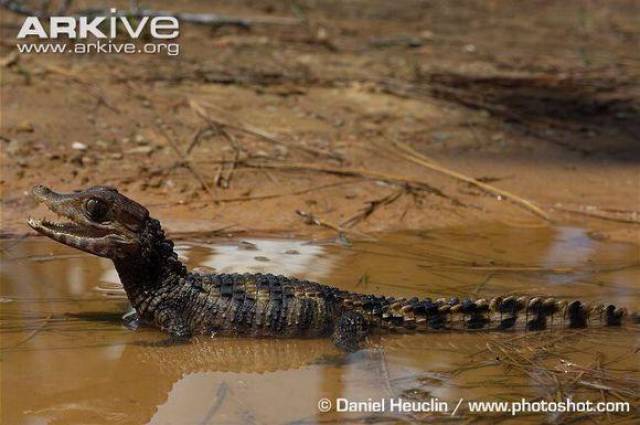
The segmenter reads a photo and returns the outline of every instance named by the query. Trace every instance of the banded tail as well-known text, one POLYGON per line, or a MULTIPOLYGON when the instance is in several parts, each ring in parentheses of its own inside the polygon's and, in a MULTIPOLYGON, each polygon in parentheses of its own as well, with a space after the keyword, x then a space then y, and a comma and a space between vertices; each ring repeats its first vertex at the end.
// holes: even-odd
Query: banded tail
POLYGON ((474 299, 442 298, 434 300, 427 298, 421 300, 417 298, 396 300, 392 298, 364 296, 357 301, 345 300, 347 304, 352 304, 357 309, 361 308, 364 314, 373 324, 385 329, 440 330, 450 329, 481 330, 505 330, 523 327, 525 330, 535 331, 553 328, 565 328, 576 329, 594 326, 615 327, 628 323, 640 323, 640 313, 629 313, 627 309, 612 305, 598 304, 588 305, 578 300, 569 302, 551 297, 518 297, 514 296, 474 299))

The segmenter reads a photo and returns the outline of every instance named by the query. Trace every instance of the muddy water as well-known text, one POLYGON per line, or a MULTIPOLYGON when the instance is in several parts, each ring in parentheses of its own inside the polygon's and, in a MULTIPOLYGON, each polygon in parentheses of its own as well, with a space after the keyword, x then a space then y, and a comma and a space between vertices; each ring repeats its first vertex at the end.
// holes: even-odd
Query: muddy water
MULTIPOLYGON (((610 396, 603 385, 619 398, 633 398, 640 390, 639 354, 640 340, 637 329, 554 330, 541 333, 447 333, 372 337, 362 351, 345 356, 324 340, 281 341, 205 338, 186 345, 162 346, 163 335, 152 329, 130 330, 120 325, 128 304, 112 286, 118 280, 109 261, 93 257, 40 238, 3 241, 1 306, 2 423, 11 424, 210 424, 259 424, 365 422, 369 415, 391 423, 418 420, 464 422, 472 417, 466 400, 553 399, 570 395, 577 399, 597 401, 610 396), (361 401, 399 398, 421 401, 433 399, 448 403, 449 412, 464 398, 455 419, 446 414, 393 412, 377 413, 319 413, 316 403, 323 397, 361 401)), ((639 308, 640 254, 638 246, 604 241, 580 227, 521 228, 502 225, 484 225, 475 227, 382 235, 375 241, 345 245, 307 243, 303 241, 254 239, 178 243, 179 253, 189 265, 225 271, 275 272, 330 283, 350 290, 400 296, 494 295, 507 293, 540 294, 609 302, 639 308)), ((507 423, 539 423, 543 418, 560 423, 568 416, 530 413, 516 416, 498 416, 507 423)), ((497 420, 484 414, 474 417, 479 422, 493 423, 497 420)), ((638 419, 637 409, 624 419, 632 423, 638 419)), ((602 415, 583 420, 610 420, 602 415)))

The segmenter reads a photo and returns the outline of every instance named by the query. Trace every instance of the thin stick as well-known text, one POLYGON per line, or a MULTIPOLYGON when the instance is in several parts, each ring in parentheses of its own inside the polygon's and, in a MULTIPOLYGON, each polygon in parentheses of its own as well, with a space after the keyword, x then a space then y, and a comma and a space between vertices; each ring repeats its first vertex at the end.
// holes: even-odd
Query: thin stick
POLYGON ((337 182, 326 184, 314 186, 302 189, 289 192, 278 193, 261 195, 249 196, 244 196, 232 198, 220 198, 215 201, 221 203, 226 203, 248 201, 260 200, 269 199, 280 197, 291 196, 303 194, 311 192, 317 190, 350 184, 359 183, 362 180, 352 180, 354 181, 337 182))
POLYGON ((306 224, 311 224, 320 226, 328 228, 337 232, 340 234, 349 234, 349 233, 360 236, 368 240, 374 241, 375 239, 365 233, 361 232, 351 229, 347 229, 341 226, 337 225, 316 217, 314 214, 300 210, 295 210, 296 214, 303 218, 306 224))
POLYGON ((189 159, 182 153, 180 149, 175 143, 170 136, 164 129, 160 128, 160 132, 167 141, 170 146, 174 152, 180 159, 180 164, 188 169, 194 176, 199 182, 204 191, 215 201, 215 197, 213 192, 208 185, 203 177, 195 168, 189 159))
POLYGON ((5 68, 5 67, 9 67, 15 64, 19 61, 19 55, 17 50, 13 50, 5 56, 0 59, 0 67, 5 68))
POLYGON ((237 166, 238 161, 239 161, 242 148, 238 143, 234 135, 229 132, 226 128, 220 128, 221 133, 227 140, 232 148, 234 155, 233 159, 231 163, 226 176, 222 175, 221 187, 226 188, 230 186, 233 173, 237 166))
POLYGON ((261 163, 245 161, 243 165, 250 168, 260 168, 299 171, 311 171, 330 174, 346 176, 355 176, 377 181, 383 181, 391 184, 412 185, 419 189, 426 190, 444 198, 452 199, 441 191, 433 186, 426 180, 406 177, 397 175, 378 172, 365 169, 342 167, 332 167, 319 165, 311 163, 292 163, 294 162, 280 163, 276 162, 272 163, 261 163))
POLYGON ((368 201, 366 206, 353 215, 344 220, 340 225, 346 227, 353 227, 361 221, 365 219, 375 212, 378 208, 392 203, 406 193, 406 190, 403 188, 385 196, 381 198, 368 201))
POLYGON ((186 151, 186 154, 189 155, 193 149, 197 146, 201 139, 207 132, 211 132, 213 130, 212 126, 208 125, 209 126, 199 128, 194 134, 192 138, 191 142, 186 151))
POLYGON ((11 347, 3 348, 1 349, 4 351, 8 349, 10 350, 18 348, 28 342, 32 339, 42 330, 47 326, 53 315, 48 315, 39 326, 34 329, 23 339, 11 347))
MULTIPOLYGON (((221 26, 235 26, 247 29, 252 26, 260 24, 265 25, 297 25, 302 22, 299 18, 263 16, 249 17, 237 17, 206 13, 196 13, 142 9, 136 9, 125 11, 117 11, 113 14, 110 10, 93 8, 79 11, 71 16, 77 19, 81 17, 103 16, 128 17, 140 19, 146 17, 161 17, 170 16, 174 17, 180 21, 201 25, 218 27, 221 26)), ((17 14, 27 16, 49 17, 49 14, 32 10, 16 1, 8 0, 0 0, 0 6, 17 14)), ((69 5, 65 3, 58 12, 65 11, 69 5)))
MULTIPOLYGON (((247 124, 239 123, 232 123, 227 120, 218 117, 214 117, 204 109, 202 105, 190 98, 188 103, 195 113, 211 125, 218 127, 224 127, 240 131, 258 137, 267 142, 288 147, 293 149, 297 149, 316 156, 322 156, 339 160, 343 159, 339 155, 308 147, 294 144, 286 142, 267 132, 259 128, 251 126, 247 124)), ((212 108, 211 104, 206 106, 212 108)))
MULTIPOLYGON (((574 214, 586 216, 602 220, 611 221, 630 224, 640 224, 640 219, 629 218, 615 217, 599 213, 572 209, 556 205, 551 208, 558 210, 569 213, 574 214)), ((633 215, 639 215, 635 212, 632 212, 633 215)))
POLYGON ((199 25, 212 26, 235 26, 247 29, 252 26, 260 24, 265 25, 297 25, 301 22, 298 18, 282 17, 260 16, 252 17, 234 17, 215 14, 166 11, 159 11, 147 9, 142 9, 135 11, 117 11, 114 15, 108 11, 99 9, 88 9, 78 13, 79 16, 103 15, 108 16, 132 17, 140 19, 146 17, 159 17, 170 16, 174 17, 180 21, 199 25))
POLYGON ((34 10, 28 8, 18 2, 9 0, 0 0, 0 5, 6 9, 17 14, 27 16, 40 16, 41 14, 34 10))
POLYGON ((403 151, 401 156, 407 159, 425 167, 465 182, 477 187, 487 192, 506 198, 548 221, 550 221, 550 217, 541 209, 529 201, 512 193, 494 186, 477 180, 473 178, 447 168, 438 164, 431 159, 416 151, 408 145, 397 141, 392 141, 394 145, 403 151))
POLYGON ((471 265, 438 265, 440 264, 427 265, 419 264, 418 266, 426 269, 435 268, 441 270, 471 270, 478 271, 501 272, 545 272, 557 274, 561 274, 572 273, 576 271, 576 269, 568 267, 564 268, 550 268, 535 266, 493 266, 471 265))

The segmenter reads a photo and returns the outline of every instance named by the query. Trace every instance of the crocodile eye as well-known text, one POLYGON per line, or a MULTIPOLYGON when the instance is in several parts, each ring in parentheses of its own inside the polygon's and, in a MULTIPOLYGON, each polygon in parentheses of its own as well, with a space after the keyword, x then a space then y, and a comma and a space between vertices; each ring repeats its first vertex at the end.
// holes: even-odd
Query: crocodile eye
POLYGON ((91 220, 98 222, 104 222, 108 211, 108 205, 103 201, 99 199, 92 198, 86 201, 85 207, 87 215, 91 220))

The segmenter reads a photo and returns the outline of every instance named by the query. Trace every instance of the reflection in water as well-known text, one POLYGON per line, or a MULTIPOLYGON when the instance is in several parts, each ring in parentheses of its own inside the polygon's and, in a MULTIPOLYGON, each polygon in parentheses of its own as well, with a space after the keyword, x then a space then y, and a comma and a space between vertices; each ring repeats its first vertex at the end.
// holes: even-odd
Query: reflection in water
MULTIPOLYGON (((625 391, 639 387, 638 354, 632 349, 640 343, 637 333, 626 329, 544 333, 534 336, 498 333, 393 335, 372 337, 366 349, 345 357, 327 340, 260 340, 201 338, 180 346, 161 346, 164 335, 152 329, 126 330, 119 319, 127 307, 126 300, 107 298, 94 289, 102 282, 118 282, 111 263, 39 238, 4 242, 8 251, 2 260, 0 293, 2 349, 2 423, 18 424, 51 423, 194 424, 217 423, 310 423, 345 419, 351 415, 317 412, 317 399, 343 397, 358 401, 420 394, 454 403, 460 398, 485 400, 551 397, 557 370, 570 381, 563 391, 574 391, 576 397, 600 397, 599 392, 586 393, 569 385, 579 375, 588 382, 596 351, 606 349, 600 362, 626 378, 625 391), (519 359, 531 368, 512 363, 519 359)), ((493 295, 512 293, 570 296, 612 302, 638 308, 639 247, 593 240, 583 229, 572 227, 526 229, 488 225, 475 227, 382 235, 377 242, 357 242, 351 247, 319 246, 299 241, 250 239, 244 241, 178 244, 179 254, 191 266, 205 266, 221 272, 270 272, 323 281, 350 290, 398 296, 493 295)), ((603 371, 597 378, 601 385, 617 386, 603 371)), ((517 420, 540 423, 539 415, 517 420)))
MULTIPOLYGON (((332 270, 335 257, 326 252, 323 246, 314 245, 304 241, 291 240, 246 239, 235 243, 218 243, 214 244, 194 243, 188 244, 180 243, 176 244, 175 249, 182 261, 188 264, 221 273, 266 273, 281 274, 311 280, 324 280, 332 270)), ((102 259, 104 271, 99 281, 109 283, 119 283, 119 278, 110 260, 102 259)))
POLYGON ((330 345, 309 341, 284 341, 282 345, 274 341, 261 340, 250 342, 238 340, 223 340, 200 343, 200 350, 178 348, 179 354, 160 355, 157 350, 135 350, 141 365, 149 365, 162 370, 160 374, 173 384, 167 398, 152 417, 151 422, 161 424, 181 423, 190 420, 196 423, 247 423, 248 417, 263 423, 276 423, 286 420, 290 421, 301 417, 313 409, 319 397, 318 389, 322 379, 324 366, 311 364, 323 356, 336 353, 330 345), (283 413, 282 406, 283 400, 296 400, 295 404, 283 413), (188 420, 184 415, 188 411, 188 420))
POLYGON ((280 274, 313 280, 321 280, 327 277, 333 266, 334 258, 326 254, 324 247, 310 244, 304 241, 288 240, 272 240, 246 239, 236 244, 228 244, 204 245, 205 250, 214 251, 202 259, 199 265, 208 266, 222 273, 244 272, 255 273, 259 272, 266 273, 280 274))
MULTIPOLYGON (((585 229, 576 227, 561 227, 557 229, 557 234, 542 261, 542 264, 550 268, 557 267, 572 267, 579 266, 586 263, 590 256, 593 254, 595 241, 588 235, 585 229)), ((569 274, 554 274, 549 276, 549 282, 559 284, 567 284, 575 281, 583 276, 577 273, 569 274)))

